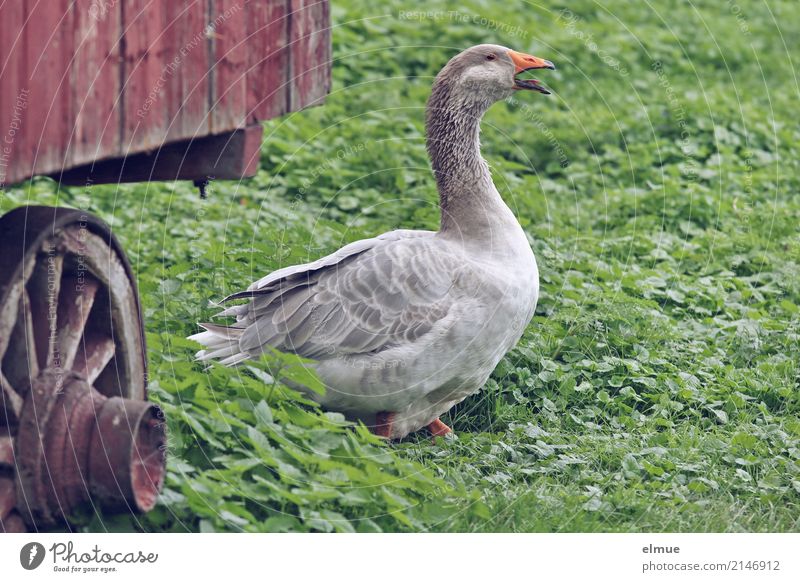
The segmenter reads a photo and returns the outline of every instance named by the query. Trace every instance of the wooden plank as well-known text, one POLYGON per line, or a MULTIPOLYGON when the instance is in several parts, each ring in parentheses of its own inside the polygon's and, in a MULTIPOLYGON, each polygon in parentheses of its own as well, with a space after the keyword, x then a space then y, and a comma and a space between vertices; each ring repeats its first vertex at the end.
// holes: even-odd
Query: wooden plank
POLYGON ((211 75, 213 88, 210 107, 211 113, 210 133, 215 134, 243 127, 246 120, 246 92, 247 46, 245 42, 247 11, 244 6, 244 0, 212 0, 212 7, 209 24, 209 35, 212 39, 214 60, 211 75))
POLYGON ((66 150, 72 126, 70 121, 71 105, 71 93, 68 69, 73 47, 72 24, 72 12, 69 8, 69 0, 52 0, 48 2, 27 2, 27 19, 24 29, 25 54, 24 65, 27 78, 22 82, 30 85, 30 93, 25 119, 24 140, 20 145, 27 151, 27 155, 32 161, 32 166, 26 169, 31 173, 45 173, 54 171, 69 163, 66 150))
POLYGON ((291 49, 290 68, 290 110, 296 111, 309 106, 320 104, 330 89, 330 63, 331 57, 329 13, 329 6, 327 0, 290 0, 291 17, 290 44, 291 49))
POLYGON ((171 142, 156 151, 133 154, 124 159, 120 158, 100 161, 64 172, 61 177, 62 183, 69 185, 80 185, 90 182, 94 184, 151 181, 198 180, 210 177, 236 180, 254 175, 258 168, 261 140, 263 129, 261 125, 254 125, 228 133, 193 138, 182 142, 171 142))
POLYGON ((288 112, 289 104, 289 25, 290 21, 288 0, 273 0, 271 1, 252 1, 247 4, 247 52, 248 56, 247 71, 247 100, 248 122, 252 123, 273 118, 288 112))
POLYGON ((180 79, 185 72, 188 51, 194 50, 193 45, 186 46, 186 39, 184 39, 184 21, 187 16, 187 12, 191 5, 185 5, 181 2, 170 2, 165 4, 165 13, 164 28, 162 32, 163 45, 162 63, 165 73, 164 101, 162 106, 165 110, 166 130, 168 136, 181 136, 181 123, 183 92, 183 85, 180 79))
POLYGON ((24 44, 23 25, 25 18, 24 4, 20 2, 7 2, 0 3, 0 88, 0 163, 0 187, 13 183, 23 178, 31 167, 31 161, 20 146, 21 136, 27 111, 29 87, 22 82, 24 55, 24 44))
POLYGON ((165 3, 148 0, 127 0, 123 5, 122 17, 123 39, 123 69, 122 155, 156 148, 163 143, 165 123, 165 97, 166 73, 161 53, 164 42, 162 31, 164 19, 165 3))
POLYGON ((72 91, 72 118, 74 122, 70 145, 72 164, 84 164, 95 160, 120 154, 121 103, 119 99, 120 92, 121 26, 122 2, 98 2, 94 0, 73 0, 75 53, 70 72, 72 91))
POLYGON ((171 2, 166 4, 166 16, 164 36, 166 47, 164 53, 165 67, 175 72, 167 77, 165 106, 167 125, 167 141, 179 140, 205 134, 208 126, 209 96, 209 80, 208 76, 210 39, 207 34, 208 0, 191 0, 187 3, 171 2))

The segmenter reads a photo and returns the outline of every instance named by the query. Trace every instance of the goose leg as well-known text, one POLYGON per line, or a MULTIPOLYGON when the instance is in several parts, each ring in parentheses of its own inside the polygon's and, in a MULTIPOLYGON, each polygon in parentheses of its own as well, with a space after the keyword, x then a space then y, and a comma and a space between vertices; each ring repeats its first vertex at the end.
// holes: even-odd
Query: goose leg
POLYGON ((394 412, 383 411, 376 414, 375 420, 375 424, 372 428, 372 432, 376 435, 386 438, 391 438, 392 426, 395 414, 394 412))
POLYGON ((431 423, 427 427, 433 437, 444 436, 452 432, 452 429, 438 418, 431 423))

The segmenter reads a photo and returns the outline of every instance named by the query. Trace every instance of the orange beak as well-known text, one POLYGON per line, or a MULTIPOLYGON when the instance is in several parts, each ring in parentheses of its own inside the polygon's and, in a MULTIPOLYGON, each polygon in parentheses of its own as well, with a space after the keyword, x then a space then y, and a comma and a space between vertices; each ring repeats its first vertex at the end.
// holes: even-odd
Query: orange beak
MULTIPOLYGON (((556 66, 551 62, 541 58, 511 50, 507 51, 515 66, 515 76, 523 72, 534 69, 549 69, 554 70, 556 66)), ((520 79, 514 78, 514 89, 533 90, 545 94, 551 94, 537 79, 520 79)))
POLYGON ((515 51, 509 49, 508 53, 515 65, 517 74, 530 69, 543 69, 543 68, 555 70, 554 64, 550 61, 538 57, 515 51))

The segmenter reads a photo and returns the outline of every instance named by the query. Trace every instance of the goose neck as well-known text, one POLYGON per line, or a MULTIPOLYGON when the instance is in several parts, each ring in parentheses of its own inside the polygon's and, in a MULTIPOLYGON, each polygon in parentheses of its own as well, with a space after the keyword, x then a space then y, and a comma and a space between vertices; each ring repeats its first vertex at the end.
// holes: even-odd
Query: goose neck
POLYGON ((464 98, 452 92, 446 83, 435 83, 428 105, 426 119, 427 147, 439 193, 441 213, 441 231, 456 229, 463 232, 466 228, 475 235, 489 227, 508 211, 493 183, 488 165, 480 153, 480 121, 491 103, 485 103, 470 96, 464 98))

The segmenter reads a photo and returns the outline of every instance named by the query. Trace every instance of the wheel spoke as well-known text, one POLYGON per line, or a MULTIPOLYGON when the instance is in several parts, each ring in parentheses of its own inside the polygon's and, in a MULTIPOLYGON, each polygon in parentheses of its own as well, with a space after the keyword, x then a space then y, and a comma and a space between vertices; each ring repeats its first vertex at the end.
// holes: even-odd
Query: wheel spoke
POLYGON ((19 417, 20 412, 22 408, 23 400, 13 389, 10 383, 0 370, 0 422, 9 425, 16 424, 19 417))
POLYGON ((93 333, 87 330, 74 361, 73 370, 83 375, 89 384, 93 384, 102 371, 113 357, 115 352, 115 345, 114 341, 111 337, 97 333, 93 333))
POLYGON ((30 297, 27 291, 23 291, 21 309, 23 330, 25 341, 25 350, 29 368, 29 374, 28 381, 31 382, 39 373, 41 366, 37 356, 35 337, 30 297))
POLYGON ((56 343, 58 325, 57 318, 58 302, 64 258, 62 254, 57 253, 54 241, 48 240, 43 247, 28 283, 28 292, 30 300, 34 338, 38 360, 40 368, 61 366, 58 360, 59 356, 56 349, 56 343))
POLYGON ((60 356, 61 366, 65 369, 72 369, 80 345, 99 285, 95 279, 87 275, 83 276, 66 275, 62 281, 58 310, 58 339, 56 351, 60 356))

